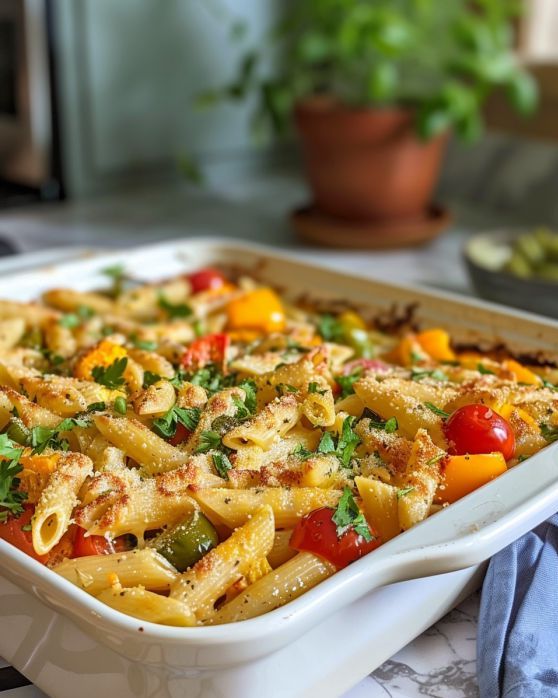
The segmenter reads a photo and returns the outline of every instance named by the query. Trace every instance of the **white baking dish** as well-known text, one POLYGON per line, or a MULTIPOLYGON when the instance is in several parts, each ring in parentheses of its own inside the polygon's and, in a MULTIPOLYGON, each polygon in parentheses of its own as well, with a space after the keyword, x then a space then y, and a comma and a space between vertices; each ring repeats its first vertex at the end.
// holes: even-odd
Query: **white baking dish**
MULTIPOLYGON (((473 568, 558 509, 558 445, 548 447, 506 474, 368 555, 285 607, 255 619, 233 625, 197 628, 172 628, 143 623, 112 610, 0 540, 0 556, 4 580, 0 580, 0 615, 3 629, 9 624, 11 631, 0 633, 0 653, 54 696, 72 695, 66 685, 55 687, 39 671, 30 669, 37 655, 63 671, 63 643, 55 638, 42 643, 60 623, 78 637, 88 637, 100 643, 79 673, 97 675, 104 672, 100 664, 115 652, 141 680, 118 692, 118 696, 164 696, 193 695, 254 696, 264 688, 268 696, 310 695, 319 684, 322 695, 337 695, 448 610, 478 578, 473 568), (403 594, 395 587, 369 593, 381 585, 457 570, 467 571, 423 581, 404 593, 412 601, 403 617, 403 594), (25 613, 14 613, 10 600, 28 598, 38 597, 42 627, 25 613), (336 680, 320 681, 320 675, 327 679, 336 663, 345 667, 336 680), (36 643, 15 639, 29 630, 36 643), (284 677, 292 666, 293 681, 284 677), (267 681, 272 674, 279 678, 277 683, 267 681), (296 654, 280 648, 297 647, 296 654)), ((140 278, 153 279, 210 264, 230 263, 256 269, 259 276, 287 288, 289 293, 309 292, 318 297, 342 298, 383 311, 395 304, 419 303, 417 318, 427 325, 444 325, 465 342, 484 336, 527 351, 558 349, 558 323, 474 301, 465 301, 440 293, 393 286, 308 265, 269 249, 215 240, 193 240, 182 243, 169 243, 85 259, 5 278, 0 281, 0 297, 29 300, 51 286, 71 286, 85 290, 106 283, 99 270, 120 261, 140 278)), ((80 695, 94 695, 100 684, 92 679, 90 694, 80 686, 80 695)))

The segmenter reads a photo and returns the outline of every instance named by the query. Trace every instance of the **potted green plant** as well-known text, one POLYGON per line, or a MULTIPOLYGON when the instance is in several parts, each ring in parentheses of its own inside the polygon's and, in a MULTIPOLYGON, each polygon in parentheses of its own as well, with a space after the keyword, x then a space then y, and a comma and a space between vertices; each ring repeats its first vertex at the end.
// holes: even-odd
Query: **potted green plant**
POLYGON ((518 8, 512 0, 298 0, 289 4, 279 25, 273 29, 268 45, 245 52, 235 82, 205 95, 205 99, 226 98, 241 99, 255 92, 259 119, 265 119, 278 133, 284 133, 293 117, 301 139, 305 165, 316 208, 328 217, 365 223, 417 219, 427 215, 449 133, 470 141, 479 137, 483 127, 482 107, 489 94, 496 88, 504 89, 513 107, 527 114, 536 104, 536 87, 530 75, 519 66, 513 51, 513 17, 518 8), (273 42, 279 58, 270 69, 267 54, 273 42))

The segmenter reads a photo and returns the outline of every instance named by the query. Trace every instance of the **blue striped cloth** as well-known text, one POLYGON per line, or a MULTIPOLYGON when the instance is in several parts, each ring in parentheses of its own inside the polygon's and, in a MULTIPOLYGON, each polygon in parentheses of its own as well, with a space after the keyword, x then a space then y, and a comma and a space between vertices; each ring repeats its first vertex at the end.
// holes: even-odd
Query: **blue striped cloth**
POLYGON ((558 513, 554 516, 494 556, 490 563, 482 591, 477 644, 477 667, 481 698, 558 698, 558 513))

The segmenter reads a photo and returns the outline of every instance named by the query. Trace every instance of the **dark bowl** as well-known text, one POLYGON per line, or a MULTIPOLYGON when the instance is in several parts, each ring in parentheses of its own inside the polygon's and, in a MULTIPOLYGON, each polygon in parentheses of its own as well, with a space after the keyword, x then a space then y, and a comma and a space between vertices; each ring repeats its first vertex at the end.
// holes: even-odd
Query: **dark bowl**
POLYGON ((528 231, 498 231, 473 236, 464 247, 463 254, 474 288, 481 297, 504 305, 513 306, 536 313, 558 318, 558 283, 544 280, 520 278, 501 269, 504 251, 518 236, 528 231))

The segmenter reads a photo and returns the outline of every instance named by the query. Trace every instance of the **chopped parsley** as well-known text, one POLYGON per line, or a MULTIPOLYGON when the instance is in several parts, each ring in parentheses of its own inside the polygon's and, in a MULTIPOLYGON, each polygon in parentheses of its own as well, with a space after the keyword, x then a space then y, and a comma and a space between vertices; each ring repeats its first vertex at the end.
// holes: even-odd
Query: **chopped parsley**
POLYGON ((100 272, 112 280, 112 286, 110 290, 110 295, 116 298, 121 295, 124 289, 125 273, 125 269, 123 264, 116 264, 105 268, 100 272))
POLYGON ((442 460, 446 457, 446 453, 441 453, 431 458, 427 461, 426 462, 427 465, 434 465, 442 460))
POLYGON ((224 479, 228 479, 228 471, 233 467, 228 457, 225 453, 213 453, 212 456, 212 460, 215 468, 218 474, 224 479))
POLYGON ((344 330, 340 321, 331 314, 325 314, 320 316, 317 324, 317 328, 319 333, 325 341, 329 341, 334 342, 343 340, 344 335, 344 330))
POLYGON ((342 375, 336 376, 335 380, 341 388, 341 399, 345 398, 355 393, 353 385, 361 377, 362 369, 361 367, 354 372, 348 375, 342 375))
POLYGON ((477 370, 480 374, 485 375, 495 375, 495 372, 487 368, 481 363, 479 362, 477 365, 477 370))
POLYGON ((127 357, 116 358, 113 363, 106 367, 99 365, 92 368, 92 376, 95 381, 111 389, 116 389, 122 387, 125 382, 124 375, 128 362, 127 357))
POLYGON ((208 430, 201 433, 198 447, 196 449, 195 453, 202 453, 206 452, 210 450, 218 449, 221 445, 221 436, 217 431, 208 430))
POLYGON ((435 414, 443 418, 443 419, 447 419, 450 416, 449 413, 443 410, 432 403, 430 402, 425 402, 424 405, 426 407, 435 414))
POLYGON ((382 430, 388 433, 395 433, 399 427, 397 418, 394 416, 384 420, 376 413, 368 408, 366 408, 361 417, 370 419, 370 427, 376 429, 382 430))
POLYGON ((305 460, 316 455, 315 453, 309 450, 300 442, 293 451, 291 455, 298 456, 301 460, 305 460))
POLYGON ((98 401, 100 402, 91 403, 91 404, 87 406, 87 412, 91 412, 104 411, 106 408, 106 403, 102 401, 98 401))
POLYGON ((397 490, 396 497, 397 495, 397 499, 400 499, 416 489, 413 485, 408 487, 397 490))
POLYGON ((275 386, 275 389, 279 396, 283 396, 287 393, 298 393, 299 389, 291 384, 280 383, 275 386))
POLYGON ((360 442, 360 437, 351 429, 356 418, 349 416, 344 419, 341 433, 337 438, 337 443, 331 433, 326 431, 323 435, 318 446, 318 452, 325 454, 333 454, 337 456, 344 467, 348 467, 350 463, 354 451, 360 442))
POLYGON ((171 438, 176 434, 178 424, 182 424, 188 431, 193 432, 196 428, 199 422, 201 413, 199 408, 181 408, 174 405, 166 414, 159 418, 156 418, 153 422, 153 429, 158 435, 166 439, 171 438))
POLYGON ((428 377, 438 381, 448 381, 448 376, 444 372, 439 369, 430 370, 426 369, 422 369, 418 367, 411 367, 411 379, 418 382, 423 379, 428 377))
POLYGON ((210 364, 192 373, 179 369, 174 377, 170 381, 175 387, 180 388, 183 382, 187 381, 202 387, 212 394, 221 390, 226 387, 230 387, 234 384, 235 376, 231 374, 224 376, 214 364, 210 364))
POLYGON ((184 303, 179 303, 175 304, 167 300, 163 293, 160 293, 158 299, 158 306, 172 319, 189 317, 193 312, 191 307, 184 303))
POLYGON ((60 325, 68 329, 74 329, 78 327, 86 320, 91 318, 95 314, 92 308, 84 305, 79 305, 75 313, 68 313, 61 316, 59 320, 60 325))
POLYGON ((543 436, 548 443, 552 443, 558 440, 558 426, 551 426, 545 423, 541 423, 540 426, 541 432, 543 436))
POLYGON ((251 414, 255 413, 257 406, 257 387, 255 381, 251 380, 244 380, 238 385, 245 393, 245 398, 244 403, 250 412, 251 414))
POLYGON ((558 391, 558 386, 545 379, 544 378, 542 383, 544 387, 554 391, 558 391))
POLYGON ((241 421, 248 419, 252 416, 252 414, 248 407, 242 399, 237 395, 232 396, 232 401, 236 408, 236 418, 241 421))
POLYGON ((146 388, 156 383, 161 380, 161 376, 157 374, 147 370, 144 373, 143 383, 143 387, 146 388))
POLYGON ((76 427, 86 427, 90 426, 90 420, 86 418, 75 418, 71 417, 63 420, 55 427, 52 428, 40 426, 36 426, 31 429, 29 439, 29 445, 33 448, 32 455, 41 454, 47 447, 52 449, 66 451, 69 447, 69 442, 65 439, 61 438, 61 433, 69 431, 76 427))
POLYGON ((144 351, 155 351, 158 346, 157 342, 148 340, 143 340, 137 337, 134 333, 129 339, 132 344, 137 348, 144 351))
POLYGON ((308 393, 311 394, 318 394, 323 395, 327 393, 327 389, 324 389, 320 390, 319 388, 319 384, 316 382, 310 382, 308 385, 308 393))
POLYGON ((368 543, 373 539, 369 526, 363 514, 360 510, 349 487, 345 487, 331 520, 336 524, 336 531, 338 539, 342 536, 351 528, 368 543))
POLYGON ((0 456, 3 460, 0 463, 0 522, 5 522, 9 514, 15 516, 19 516, 23 511, 23 503, 27 496, 25 492, 22 492, 18 489, 20 482, 17 476, 22 470, 22 465, 18 462, 24 449, 15 447, 14 442, 10 440, 6 434, 0 434, 0 456))

